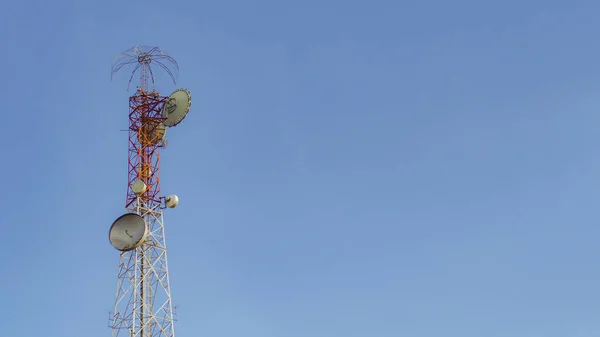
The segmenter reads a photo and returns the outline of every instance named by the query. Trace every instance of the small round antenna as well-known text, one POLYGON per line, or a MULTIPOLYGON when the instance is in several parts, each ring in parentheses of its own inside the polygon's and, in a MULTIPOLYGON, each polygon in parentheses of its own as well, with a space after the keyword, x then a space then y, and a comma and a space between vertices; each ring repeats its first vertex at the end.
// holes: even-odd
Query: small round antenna
POLYGON ((113 61, 111 71, 111 79, 122 68, 129 65, 135 65, 132 71, 128 84, 128 90, 136 72, 140 69, 140 89, 148 91, 148 81, 150 80, 152 84, 151 92, 155 90, 155 80, 151 65, 154 64, 160 67, 167 73, 175 84, 179 69, 177 62, 158 47, 146 46, 136 46, 119 54, 113 61))
POLYGON ((143 123, 141 129, 138 134, 138 139, 141 144, 146 146, 150 145, 151 146, 155 145, 165 138, 166 132, 166 127, 162 122, 151 119, 147 119, 142 122, 143 123))
POLYGON ((168 196, 165 201, 167 207, 171 208, 175 208, 178 204, 179 203, 179 199, 177 195, 173 194, 172 194, 168 196))
POLYGON ((147 190, 147 185, 141 180, 137 180, 136 182, 132 184, 132 190, 136 195, 140 195, 146 192, 147 190))

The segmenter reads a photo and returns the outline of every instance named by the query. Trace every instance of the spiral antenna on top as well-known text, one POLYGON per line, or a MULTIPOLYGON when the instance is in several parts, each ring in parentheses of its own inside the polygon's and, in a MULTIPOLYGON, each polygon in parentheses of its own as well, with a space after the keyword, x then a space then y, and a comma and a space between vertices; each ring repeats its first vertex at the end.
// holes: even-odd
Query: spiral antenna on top
POLYGON ((136 46, 119 54, 113 61, 111 69, 111 80, 116 73, 125 66, 135 64, 128 82, 128 91, 134 76, 139 69, 140 71, 140 88, 146 91, 149 91, 149 80, 152 85, 151 91, 155 90, 155 79, 151 65, 155 64, 161 68, 167 73, 175 84, 179 70, 179 66, 175 60, 158 47, 146 46, 136 46))

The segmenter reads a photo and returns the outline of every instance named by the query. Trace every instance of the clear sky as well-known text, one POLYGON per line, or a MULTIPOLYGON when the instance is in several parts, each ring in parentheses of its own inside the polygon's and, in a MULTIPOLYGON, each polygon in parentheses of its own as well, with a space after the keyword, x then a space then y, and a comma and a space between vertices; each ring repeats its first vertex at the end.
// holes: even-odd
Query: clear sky
POLYGON ((165 212, 173 300, 178 307, 177 337, 597 337, 600 330, 600 220, 600 49, 598 45, 600 1, 467 1, 226 1, 22 1, 3 1, 0 16, 3 111, 4 120, 0 172, 2 179, 0 224, 4 241, 0 246, 1 336, 109 337, 108 314, 114 302, 118 256, 107 240, 109 224, 125 210, 127 134, 119 131, 127 127, 127 73, 110 82, 110 65, 115 55, 137 44, 158 45, 178 60, 181 69, 177 85, 162 81, 158 87, 166 96, 181 86, 190 90, 194 102, 184 123, 168 131, 169 147, 162 153, 162 191, 180 195, 180 207, 165 212))

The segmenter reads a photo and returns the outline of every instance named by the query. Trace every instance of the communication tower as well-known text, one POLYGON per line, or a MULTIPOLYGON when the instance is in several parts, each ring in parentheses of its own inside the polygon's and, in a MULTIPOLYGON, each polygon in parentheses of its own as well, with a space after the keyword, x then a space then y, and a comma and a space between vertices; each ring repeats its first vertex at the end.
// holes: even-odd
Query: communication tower
POLYGON ((175 83, 178 70, 177 62, 157 47, 137 46, 118 55, 112 63, 111 77, 125 66, 134 66, 129 79, 128 90, 135 75, 139 71, 140 83, 136 91, 129 99, 129 113, 128 182, 125 207, 126 212, 115 220, 109 230, 109 241, 120 253, 114 310, 110 316, 110 325, 113 337, 174 337, 174 321, 167 261, 167 253, 163 215, 163 209, 176 207, 179 201, 176 195, 162 196, 160 189, 160 150, 166 146, 166 129, 177 125, 186 117, 191 105, 191 95, 186 89, 178 89, 166 98, 155 91, 155 79, 153 71, 158 68, 164 70, 175 83))

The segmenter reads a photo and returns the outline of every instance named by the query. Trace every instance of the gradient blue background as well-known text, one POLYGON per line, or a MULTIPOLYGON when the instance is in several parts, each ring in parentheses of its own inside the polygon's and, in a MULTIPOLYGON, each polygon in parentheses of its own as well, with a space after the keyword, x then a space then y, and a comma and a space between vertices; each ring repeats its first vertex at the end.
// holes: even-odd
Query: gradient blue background
POLYGON ((173 299, 179 310, 176 336, 244 337, 584 337, 600 335, 600 286, 598 206, 600 199, 600 49, 598 45, 600 2, 596 1, 265 1, 37 1, 3 1, 0 13, 2 126, 0 286, 0 336, 92 337, 111 336, 107 324, 115 292, 118 254, 107 242, 108 225, 123 212, 126 172, 127 128, 127 72, 110 81, 110 63, 118 53, 137 44, 158 45, 178 60, 181 70, 177 86, 160 81, 162 94, 184 86, 193 94, 192 110, 184 123, 168 132, 169 146, 163 153, 162 190, 180 195, 180 207, 165 212, 173 299))

